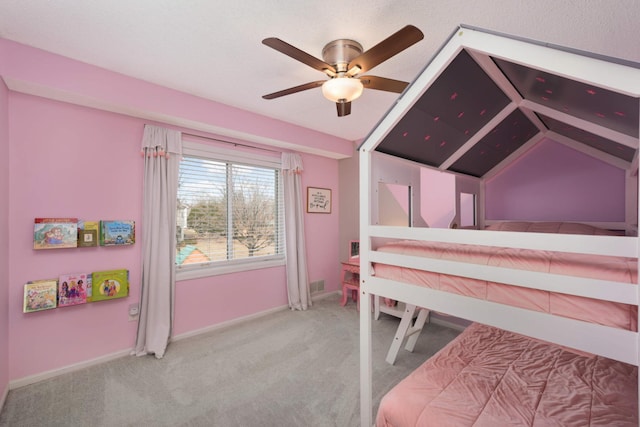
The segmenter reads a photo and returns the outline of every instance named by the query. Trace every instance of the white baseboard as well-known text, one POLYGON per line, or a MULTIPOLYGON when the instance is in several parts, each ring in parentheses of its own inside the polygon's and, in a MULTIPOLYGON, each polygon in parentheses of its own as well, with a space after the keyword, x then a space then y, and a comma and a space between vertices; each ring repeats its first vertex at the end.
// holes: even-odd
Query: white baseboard
POLYGON ((52 378, 57 376, 100 364, 126 356, 131 354, 132 349, 126 349, 113 353, 98 357, 98 358, 80 362, 60 368, 29 376, 20 379, 9 381, 9 389, 11 390, 52 378))
MULTIPOLYGON (((55 377, 64 374, 117 359, 132 354, 133 348, 123 350, 96 358, 71 365, 11 381, 0 401, 0 408, 2 408, 8 391, 55 377)), ((213 331, 229 327, 238 324, 257 319, 265 316, 271 314, 289 309, 288 304, 263 311, 210 326, 196 330, 180 334, 173 337, 171 341, 177 341, 213 331)), ((342 291, 336 291, 312 296, 312 300, 317 300, 326 298, 342 291)))
POLYGON ((313 294, 312 297, 312 301, 325 299, 336 294, 341 296, 343 291, 339 290, 335 290, 337 291, 313 294))
POLYGON ((0 413, 3 410, 9 390, 9 385, 7 385, 4 390, 1 396, 0 397, 0 413))
MULTIPOLYGON (((239 324, 250 321, 275 313, 289 309, 289 305, 281 305, 283 306, 276 307, 263 311, 227 321, 192 331, 179 334, 173 337, 171 341, 177 341, 210 332, 222 329, 239 324)), ((336 292, 331 292, 312 295, 312 301, 326 298, 337 293, 340 295, 341 291, 334 291, 336 292)))
POLYGON ((225 328, 260 318, 270 314, 271 314, 289 309, 288 304, 245 316, 220 323, 180 334, 174 336, 171 341, 177 341, 225 328))

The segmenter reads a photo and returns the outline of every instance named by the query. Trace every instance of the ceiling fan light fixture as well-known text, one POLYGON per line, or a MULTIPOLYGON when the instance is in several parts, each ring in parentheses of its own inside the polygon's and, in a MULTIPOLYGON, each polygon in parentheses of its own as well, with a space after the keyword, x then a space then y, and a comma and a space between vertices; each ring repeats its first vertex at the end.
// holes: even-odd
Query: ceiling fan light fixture
POLYGON ((359 65, 355 65, 345 73, 349 76, 354 76, 358 74, 362 71, 362 69, 359 65))
POLYGON ((359 79, 346 77, 336 77, 324 82, 322 86, 322 93, 327 99, 333 102, 350 102, 360 97, 363 91, 363 84, 359 79))

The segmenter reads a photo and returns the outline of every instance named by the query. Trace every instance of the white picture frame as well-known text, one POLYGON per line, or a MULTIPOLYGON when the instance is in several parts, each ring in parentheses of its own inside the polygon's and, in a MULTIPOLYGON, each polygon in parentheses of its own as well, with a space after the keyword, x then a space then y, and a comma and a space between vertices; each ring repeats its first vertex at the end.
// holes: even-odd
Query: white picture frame
POLYGON ((307 187, 307 213, 320 213, 331 214, 331 206, 332 202, 331 197, 331 189, 322 188, 314 187, 307 187))

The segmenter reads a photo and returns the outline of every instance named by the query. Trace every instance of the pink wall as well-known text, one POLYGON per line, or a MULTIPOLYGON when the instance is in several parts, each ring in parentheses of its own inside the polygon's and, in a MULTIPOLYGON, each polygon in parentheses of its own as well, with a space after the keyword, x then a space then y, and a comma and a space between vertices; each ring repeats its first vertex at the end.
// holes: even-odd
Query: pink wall
MULTIPOLYGON (((9 190, 9 155, 0 156, 0 410, 8 387, 9 375, 9 318, 8 314, 9 274, 9 190)), ((9 149, 8 112, 8 90, 0 77, 0 150, 6 154, 9 149)))
POLYGON ((522 220, 536 221, 553 220, 576 221, 625 221, 625 172, 615 167, 550 140, 545 140, 525 155, 486 183, 486 218, 494 220, 522 220))
POLYGON ((305 228, 309 278, 310 281, 325 280, 325 291, 335 291, 342 288, 339 284, 339 201, 338 186, 339 180, 338 161, 330 159, 308 155, 302 155, 304 170, 302 177, 303 195, 306 204, 306 188, 309 186, 332 189, 332 209, 331 214, 312 213, 305 216, 305 228))
MULTIPOLYGON (((17 93, 10 92, 10 133, 11 191, 9 199, 11 262, 9 299, 10 339, 10 379, 18 379, 131 348, 135 339, 136 322, 128 322, 127 308, 139 300, 140 245, 112 248, 88 248, 36 251, 32 249, 33 217, 76 216, 88 220, 111 219, 132 219, 141 222, 142 164, 139 152, 144 120, 17 93), (131 273, 131 294, 128 298, 27 314, 21 311, 22 286, 25 281, 55 277, 60 274, 127 267, 131 273)), ((180 334, 287 304, 283 267, 178 282, 176 293, 175 333, 180 334)), ((334 189, 334 212, 330 215, 306 215, 310 280, 325 279, 326 290, 338 290, 338 210, 337 197, 338 161, 305 154, 304 185, 316 185, 334 189)))
POLYGON ((116 352, 132 346, 136 324, 127 320, 128 304, 139 301, 140 245, 112 248, 104 247, 34 251, 33 246, 33 222, 35 217, 76 217, 87 220, 120 219, 141 220, 141 192, 142 163, 139 155, 143 126, 140 120, 11 92, 10 100, 11 191, 9 201, 11 261, 9 301, 10 334, 10 379, 17 379, 116 352), (131 279, 131 294, 130 298, 27 314, 23 314, 21 304, 24 282, 31 280, 55 278, 61 274, 116 269, 129 268, 131 279))
POLYGON ((422 217, 431 228, 448 228, 455 214, 455 177, 450 174, 426 168, 421 168, 420 174, 421 184, 421 213, 422 217))
POLYGON ((316 154, 325 153, 342 158, 352 156, 352 146, 350 142, 337 137, 270 118, 109 71, 104 69, 0 38, 0 49, 3 53, 3 60, 0 64, 0 75, 26 92, 111 111, 120 111, 132 116, 148 118, 178 126, 183 126, 204 131, 214 132, 223 128, 228 134, 237 132, 276 142, 291 150, 301 146, 316 154))

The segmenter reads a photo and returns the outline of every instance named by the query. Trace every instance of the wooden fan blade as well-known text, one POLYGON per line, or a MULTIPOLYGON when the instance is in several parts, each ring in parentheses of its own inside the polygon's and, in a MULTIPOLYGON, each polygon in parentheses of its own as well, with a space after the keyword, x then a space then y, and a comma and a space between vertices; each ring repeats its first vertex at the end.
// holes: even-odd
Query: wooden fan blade
POLYGON ((385 91, 398 93, 402 93, 408 85, 409 83, 402 81, 386 78, 375 76, 362 76, 358 78, 362 83, 365 88, 369 89, 373 89, 385 91))
POLYGON ((317 81, 308 83, 276 92, 262 96, 262 98, 269 100, 303 91, 306 90, 315 88, 321 86, 326 81, 317 81))
POLYGON ((347 69, 350 70, 357 66, 359 68, 358 73, 369 70, 421 40, 425 37, 419 29, 412 25, 408 25, 352 60, 349 64, 347 69))
POLYGON ((338 117, 342 117, 350 114, 351 112, 351 102, 337 102, 336 104, 338 117))
POLYGON ((272 48, 319 71, 326 73, 327 70, 334 74, 338 71, 331 65, 297 48, 277 38, 267 38, 262 41, 263 44, 272 48))

